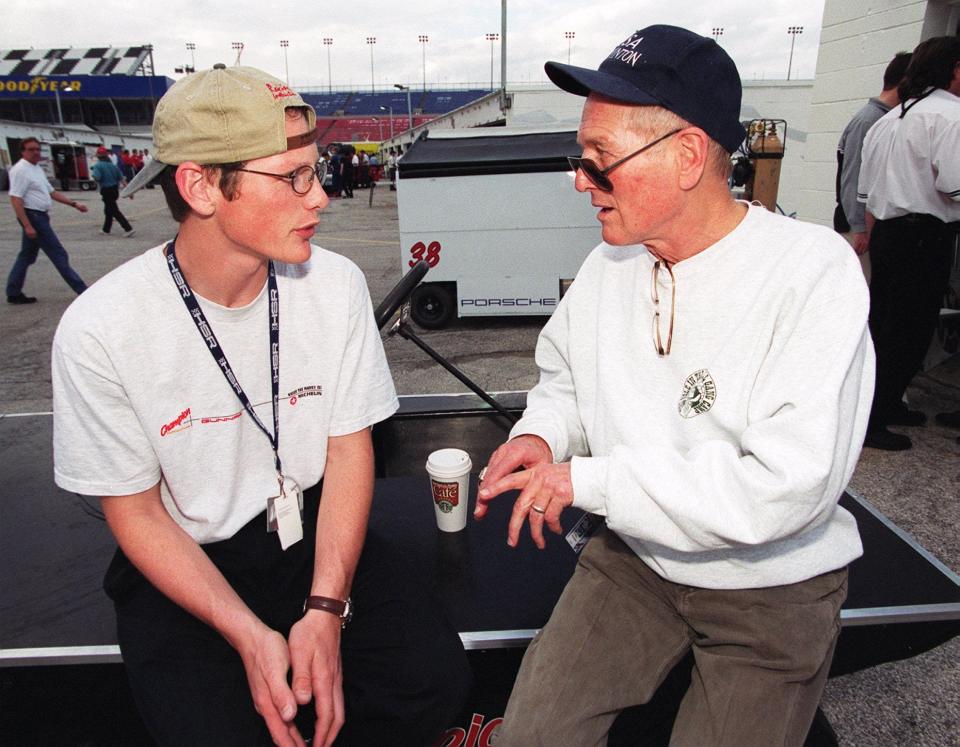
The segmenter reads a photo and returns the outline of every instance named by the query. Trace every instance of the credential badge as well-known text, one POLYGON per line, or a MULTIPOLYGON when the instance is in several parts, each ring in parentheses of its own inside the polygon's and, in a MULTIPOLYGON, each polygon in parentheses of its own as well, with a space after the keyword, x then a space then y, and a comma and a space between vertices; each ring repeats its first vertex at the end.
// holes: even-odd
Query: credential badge
POLYGON ((681 396, 678 405, 680 415, 685 418, 692 418, 710 410, 716 399, 717 391, 715 382, 707 369, 699 369, 685 379, 681 396))

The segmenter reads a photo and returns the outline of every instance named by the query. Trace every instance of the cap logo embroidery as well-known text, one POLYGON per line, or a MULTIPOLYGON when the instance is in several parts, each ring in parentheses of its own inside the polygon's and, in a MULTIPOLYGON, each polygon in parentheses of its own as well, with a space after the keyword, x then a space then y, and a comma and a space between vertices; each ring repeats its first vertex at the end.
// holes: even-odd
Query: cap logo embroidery
POLYGON ((612 51, 608 58, 619 61, 634 67, 643 55, 635 49, 642 41, 644 37, 633 34, 612 51))
POLYGON ((270 92, 274 100, 287 97, 296 96, 296 93, 291 90, 287 85, 275 85, 268 82, 264 84, 270 92))
POLYGON ((711 375, 707 369, 700 369, 691 374, 685 379, 681 396, 678 406, 679 413, 684 418, 692 418, 711 409, 717 397, 717 387, 711 375))

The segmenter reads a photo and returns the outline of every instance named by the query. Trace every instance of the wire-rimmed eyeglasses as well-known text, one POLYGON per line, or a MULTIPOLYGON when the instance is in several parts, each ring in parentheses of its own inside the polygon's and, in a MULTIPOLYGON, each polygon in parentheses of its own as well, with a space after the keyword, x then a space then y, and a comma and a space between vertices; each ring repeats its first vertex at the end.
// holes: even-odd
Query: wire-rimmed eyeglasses
POLYGON ((675 294, 676 288, 674 275, 670 266, 665 260, 657 260, 653 266, 652 274, 651 297, 654 305, 653 328, 653 339, 656 352, 661 357, 669 356, 671 350, 675 311, 675 294), (658 283, 658 278, 661 267, 665 269, 670 279, 671 288, 670 295, 670 313, 668 330, 665 345, 663 344, 660 329, 660 301, 658 283))
POLYGON ((567 159, 574 172, 581 170, 588 179, 601 191, 610 192, 614 189, 608 174, 624 163, 670 137, 680 131, 683 128, 678 128, 657 138, 639 149, 620 159, 604 169, 600 168, 598 164, 591 159, 580 157, 568 157, 567 159))
POLYGON ((238 169, 238 171, 268 176, 289 181, 295 194, 303 196, 309 193, 315 179, 322 185, 327 172, 327 162, 321 158, 314 166, 304 165, 286 174, 280 174, 243 168, 238 169))

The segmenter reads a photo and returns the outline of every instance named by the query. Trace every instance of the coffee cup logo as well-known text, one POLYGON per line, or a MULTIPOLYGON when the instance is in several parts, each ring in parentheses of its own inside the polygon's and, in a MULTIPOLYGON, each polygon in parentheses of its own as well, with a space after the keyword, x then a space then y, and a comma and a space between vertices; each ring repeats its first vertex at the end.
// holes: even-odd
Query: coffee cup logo
POLYGON ((459 482, 441 482, 431 479, 433 496, 435 502, 440 511, 444 513, 451 513, 455 507, 459 502, 459 482))

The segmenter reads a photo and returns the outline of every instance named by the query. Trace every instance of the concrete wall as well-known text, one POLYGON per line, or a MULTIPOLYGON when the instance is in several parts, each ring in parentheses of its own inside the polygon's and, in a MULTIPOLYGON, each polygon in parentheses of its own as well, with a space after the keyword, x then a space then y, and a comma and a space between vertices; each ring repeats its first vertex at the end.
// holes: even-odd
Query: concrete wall
POLYGON ((851 117, 867 100, 881 91, 883 70, 898 51, 910 51, 925 38, 957 32, 955 26, 960 7, 956 0, 826 0, 816 72, 810 100, 809 131, 803 155, 795 209, 800 219, 831 225, 835 201, 836 146, 842 131, 851 117))

